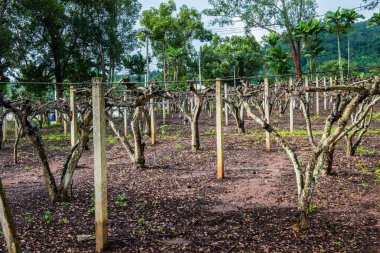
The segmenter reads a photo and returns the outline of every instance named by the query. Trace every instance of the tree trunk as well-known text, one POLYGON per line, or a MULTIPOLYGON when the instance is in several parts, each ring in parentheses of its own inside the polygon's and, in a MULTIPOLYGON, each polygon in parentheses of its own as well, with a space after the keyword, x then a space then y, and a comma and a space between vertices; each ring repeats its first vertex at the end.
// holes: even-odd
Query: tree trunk
POLYGON ((196 120, 191 122, 192 141, 192 150, 194 151, 198 151, 200 148, 200 144, 199 129, 198 120, 196 120))
POLYGON ((141 133, 140 131, 139 122, 141 118, 141 108, 137 107, 135 110, 132 121, 131 122, 132 131, 134 138, 134 150, 135 148, 134 155, 134 164, 136 168, 146 167, 145 166, 145 159, 144 155, 145 149, 145 145, 142 141, 141 133))
POLYGON ((69 188, 72 183, 72 178, 78 163, 86 147, 89 140, 89 136, 91 131, 92 113, 89 113, 86 117, 83 124, 84 125, 81 132, 81 136, 75 146, 71 149, 71 153, 66 160, 62 172, 61 176, 60 191, 60 201, 66 202, 68 199, 68 192, 69 188))
POLYGON ((53 176, 51 172, 45 151, 41 137, 32 129, 27 129, 26 131, 27 135, 31 141, 36 151, 41 164, 43 169, 43 172, 45 180, 45 184, 48 191, 49 199, 52 202, 56 202, 58 199, 58 192, 54 177, 53 176))
POLYGON ((6 198, 4 190, 2 183, 0 178, 0 219, 7 247, 8 252, 11 253, 21 253, 21 249, 19 241, 17 237, 16 230, 14 226, 13 219, 6 198))
POLYGON ((321 173, 322 176, 327 176, 332 174, 333 160, 335 149, 335 144, 333 144, 325 151, 323 151, 320 157, 321 173))
MULTIPOLYGON (((13 151, 14 164, 17 164, 18 162, 18 146, 22 131, 22 127, 20 125, 20 127, 17 131, 17 132, 14 144, 13 151)), ((15 127, 17 128, 17 123, 15 123, 15 127)))
POLYGON ((340 84, 343 84, 343 71, 341 59, 341 55, 340 40, 340 33, 337 33, 337 37, 338 49, 338 61, 339 65, 340 77, 342 83, 340 84))

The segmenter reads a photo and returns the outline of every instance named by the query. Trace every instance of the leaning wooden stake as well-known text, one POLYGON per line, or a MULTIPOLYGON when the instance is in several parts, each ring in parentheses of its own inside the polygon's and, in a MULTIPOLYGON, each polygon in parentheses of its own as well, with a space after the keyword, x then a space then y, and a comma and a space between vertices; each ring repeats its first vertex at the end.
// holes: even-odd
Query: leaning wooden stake
MULTIPOLYGON (((266 123, 270 124, 270 92, 268 78, 265 78, 264 81, 264 107, 265 117, 266 123)), ((267 130, 266 133, 266 150, 269 151, 271 150, 270 138, 270 134, 267 130)))
MULTIPOLYGON (((316 97, 316 114, 318 117, 320 112, 319 107, 319 94, 317 91, 315 95, 316 97)), ((316 75, 316 87, 318 90, 319 84, 318 75, 317 77, 316 75)))
POLYGON ((223 100, 222 95, 223 97, 222 84, 221 79, 217 79, 216 82, 216 125, 217 153, 217 179, 223 179, 224 177, 224 143, 223 122, 223 100))
POLYGON ((94 175, 95 197, 95 224, 96 252, 104 252, 107 246, 108 227, 107 222, 108 217, 107 210, 107 187, 106 164, 106 134, 105 130, 106 126, 105 121, 105 104, 104 95, 102 87, 101 78, 93 78, 92 100, 93 104, 93 132, 94 154, 94 175))
POLYGON ((72 147, 74 147, 76 142, 77 142, 77 112, 75 104, 76 102, 75 88, 74 86, 70 86, 70 112, 71 116, 70 121, 71 121, 70 128, 71 146, 72 147))
MULTIPOLYGON (((225 124, 227 127, 229 123, 228 122, 228 106, 226 102, 224 107, 225 115, 225 124)), ((228 85, 226 84, 224 84, 224 97, 227 101, 228 97, 228 85)))
MULTIPOLYGON (((290 122, 289 131, 292 133, 294 130, 294 102, 295 104, 294 98, 291 93, 290 95, 289 93, 290 102, 289 106, 290 114, 289 112, 290 122)), ((289 87, 291 88, 293 85, 293 80, 291 76, 289 79, 289 87)))
POLYGON ((8 252, 11 253, 21 253, 21 250, 19 242, 17 237, 16 232, 10 210, 6 199, 5 194, 2 183, 0 178, 0 218, 2 229, 6 243, 8 252))

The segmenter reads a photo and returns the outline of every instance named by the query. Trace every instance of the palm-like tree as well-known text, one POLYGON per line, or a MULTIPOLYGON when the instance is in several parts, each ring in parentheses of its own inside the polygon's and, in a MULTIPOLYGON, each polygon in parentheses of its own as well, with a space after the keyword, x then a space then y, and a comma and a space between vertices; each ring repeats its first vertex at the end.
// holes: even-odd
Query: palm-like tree
POLYGON ((368 27, 379 25, 380 25, 380 12, 376 13, 374 13, 374 14, 369 20, 367 24, 368 27))
POLYGON ((338 10, 334 12, 332 11, 328 11, 325 15, 325 21, 330 33, 336 33, 337 37, 338 51, 338 58, 341 81, 342 83, 343 81, 343 71, 342 64, 341 60, 342 60, 341 54, 340 41, 340 36, 347 31, 347 24, 346 19, 339 7, 338 10))
POLYGON ((126 57, 123 61, 125 68, 127 68, 130 72, 131 75, 136 75, 137 77, 137 81, 141 83, 141 79, 142 75, 146 73, 146 61, 141 52, 138 52, 137 54, 130 56, 126 57))
POLYGON ((304 39, 303 48, 302 50, 304 55, 310 59, 309 63, 311 72, 315 71, 316 63, 316 57, 325 50, 322 45, 322 40, 318 37, 321 32, 325 30, 325 27, 320 20, 315 19, 311 19, 305 22, 300 20, 300 22, 293 32, 293 35, 297 37, 301 37, 304 39))
POLYGON ((365 18, 364 15, 360 14, 355 11, 355 9, 343 9, 342 12, 342 14, 346 21, 347 33, 347 64, 348 62, 347 71, 347 77, 349 77, 350 67, 350 31, 353 30, 353 24, 359 19, 363 19, 365 18))

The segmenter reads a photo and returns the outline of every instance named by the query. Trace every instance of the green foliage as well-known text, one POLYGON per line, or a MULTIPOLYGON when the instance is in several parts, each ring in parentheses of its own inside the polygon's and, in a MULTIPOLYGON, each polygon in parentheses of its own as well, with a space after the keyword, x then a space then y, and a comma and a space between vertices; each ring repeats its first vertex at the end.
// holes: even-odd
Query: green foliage
POLYGON ((214 129, 209 130, 205 131, 200 134, 202 136, 215 136, 216 134, 216 130, 214 129))
POLYGON ((95 212, 95 200, 94 196, 91 196, 90 207, 88 211, 90 214, 96 213, 95 212))
POLYGON ((308 208, 308 212, 309 214, 312 213, 319 211, 321 208, 319 205, 312 203, 311 203, 308 208))
POLYGON ((111 145, 119 141, 118 137, 117 136, 109 135, 108 134, 106 141, 107 139, 107 143, 111 145))
POLYGON ((359 146, 356 151, 357 154, 360 155, 373 155, 377 154, 377 151, 372 149, 369 149, 363 146, 359 146))
POLYGON ((43 140, 50 141, 59 141, 68 140, 71 138, 68 136, 64 136, 64 134, 62 133, 51 133, 47 135, 43 135, 42 138, 43 140))
POLYGON ((127 195, 123 193, 123 194, 118 195, 118 199, 115 203, 115 205, 119 206, 120 207, 126 207, 128 205, 128 201, 129 197, 125 196, 127 195))
POLYGON ((44 219, 46 224, 51 224, 53 220, 53 216, 52 212, 48 211, 45 211, 43 214, 44 219))
POLYGON ((22 216, 26 224, 30 224, 35 221, 35 219, 29 212, 25 212, 22 216))
POLYGON ((368 21, 367 25, 368 27, 380 25, 380 12, 376 12, 378 13, 374 13, 373 15, 368 21))
POLYGON ((124 66, 129 70, 131 75, 136 75, 137 77, 137 81, 140 82, 142 81, 142 75, 146 73, 146 60, 141 53, 142 52, 138 52, 138 53, 131 56, 127 56, 127 57, 123 59, 124 66))
POLYGON ((247 35, 245 36, 235 36, 223 38, 217 35, 215 35, 209 45, 202 46, 201 51, 201 63, 203 71, 202 72, 203 78, 207 79, 211 79, 224 76, 233 76, 235 67, 236 76, 249 76, 258 73, 261 68, 262 63, 261 60, 260 46, 254 36, 247 35))

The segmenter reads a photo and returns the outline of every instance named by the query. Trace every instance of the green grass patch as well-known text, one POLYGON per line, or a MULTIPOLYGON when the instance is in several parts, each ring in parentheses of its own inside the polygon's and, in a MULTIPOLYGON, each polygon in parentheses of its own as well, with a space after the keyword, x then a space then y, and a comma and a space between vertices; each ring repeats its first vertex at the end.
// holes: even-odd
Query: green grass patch
POLYGON ((203 136, 215 136, 216 134, 216 130, 214 129, 212 129, 201 133, 200 135, 203 136))
POLYGON ((117 136, 109 135, 107 137, 107 143, 111 145, 115 143, 119 140, 117 136))
POLYGON ((180 138, 180 134, 175 134, 171 135, 162 135, 161 134, 160 139, 165 140, 178 139, 180 138))
POLYGON ((58 141, 69 140, 70 138, 70 136, 69 135, 65 136, 64 135, 63 133, 52 133, 50 134, 41 136, 43 137, 41 138, 45 141, 58 141))
POLYGON ((377 154, 377 151, 372 149, 367 148, 363 146, 359 146, 356 151, 358 155, 373 155, 377 154))

